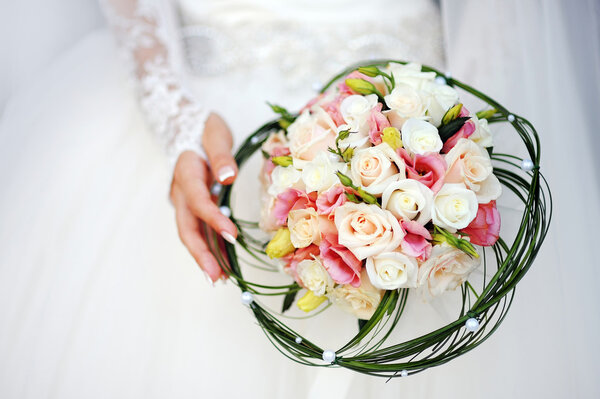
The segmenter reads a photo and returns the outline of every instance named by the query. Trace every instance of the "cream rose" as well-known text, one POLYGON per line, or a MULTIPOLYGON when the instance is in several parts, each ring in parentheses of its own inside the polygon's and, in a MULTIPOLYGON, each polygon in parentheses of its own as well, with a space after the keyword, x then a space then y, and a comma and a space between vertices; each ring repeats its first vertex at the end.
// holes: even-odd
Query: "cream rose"
POLYGON ((346 246, 359 260, 384 252, 388 252, 398 248, 404 236, 404 233, 397 219, 388 211, 382 209, 375 205, 359 204, 348 202, 337 208, 334 213, 334 222, 338 232, 338 242, 342 245, 346 246))
POLYGON ((418 270, 418 264, 415 258, 406 255, 398 251, 394 252, 386 252, 366 259, 366 269, 372 285, 378 288, 386 290, 392 290, 402 288, 415 288, 419 285, 417 284, 418 270))
POLYGON ((344 120, 349 127, 351 131, 363 133, 366 131, 368 134, 368 119, 372 109, 378 104, 378 97, 374 94, 364 96, 362 95, 351 95, 342 100, 340 107, 340 111, 344 120))
POLYGON ((354 154, 351 163, 351 177, 355 183, 362 186, 368 192, 377 196, 381 195, 386 186, 393 182, 401 179, 405 179, 405 166, 404 162, 392 148, 387 143, 383 143, 376 146, 358 150, 354 154))
POLYGON ((288 136, 291 156, 300 161, 311 161, 320 151, 327 151, 327 147, 333 147, 337 136, 337 128, 334 122, 328 114, 320 107, 314 107, 312 113, 307 110, 302 113, 288 128, 288 136))
POLYGON ((378 289, 371 284, 364 269, 361 274, 361 283, 360 287, 356 288, 348 284, 339 286, 333 289, 328 296, 332 302, 343 310, 355 316, 360 319, 369 320, 379 305, 384 292, 378 289))
POLYGON ((331 153, 321 152, 311 161, 306 163, 301 173, 302 180, 306 187, 306 192, 311 192, 316 191, 320 193, 327 190, 339 182, 339 180, 335 173, 339 171, 345 174, 348 166, 342 162, 337 162, 331 157, 339 158, 331 153))
POLYGON ((301 172, 292 166, 283 167, 281 166, 276 166, 273 170, 271 177, 272 182, 268 188, 268 194, 274 197, 290 188, 304 189, 304 184, 300 177, 302 177, 301 172))
POLYGON ((274 149, 282 147, 288 147, 289 143, 287 138, 282 129, 276 133, 269 135, 266 141, 262 144, 261 149, 267 153, 272 154, 274 149))
POLYGON ((323 266, 320 260, 316 258, 312 259, 305 259, 298 263, 296 270, 298 276, 304 287, 308 289, 318 296, 323 296, 333 288, 334 284, 330 276, 323 266))
POLYGON ((391 212, 397 219, 413 220, 422 225, 427 224, 431 219, 431 210, 434 195, 433 191, 423 184, 413 179, 405 179, 399 181, 393 182, 388 185, 383 192, 382 197, 382 207, 391 212))
POLYGON ((461 138, 456 144, 448 153, 445 158, 448 165, 448 169, 444 180, 449 183, 463 183, 466 187, 475 192, 479 203, 487 203, 492 200, 496 199, 501 195, 502 189, 499 181, 493 173, 493 169, 489 155, 486 150, 476 143, 469 139, 461 138))
POLYGON ((425 116, 426 104, 420 91, 406 84, 397 84, 390 94, 386 95, 384 98, 386 105, 391 109, 383 112, 394 127, 400 129, 405 121, 409 118, 417 118, 425 116))
POLYGON ((430 123, 420 119, 410 118, 402 125, 401 132, 403 145, 410 153, 422 155, 431 152, 439 153, 442 148, 443 144, 436 127, 430 123))
POLYGON ((303 248, 308 246, 313 243, 318 245, 320 242, 320 233, 318 219, 316 211, 312 208, 303 209, 293 210, 289 212, 287 222, 290 233, 290 239, 294 248, 303 248))
POLYGON ((471 272, 477 268, 481 262, 480 258, 473 257, 456 248, 444 244, 434 246, 430 258, 419 267, 418 280, 419 285, 424 287, 433 296, 439 295, 446 291, 455 289, 465 282, 469 276, 471 272))
POLYGON ((475 126, 475 130, 469 138, 471 140, 483 147, 493 147, 493 140, 491 132, 488 123, 488 119, 478 119, 477 116, 472 116, 471 119, 475 126))
POLYGON ((438 226, 453 231, 467 227, 477 214, 478 206, 477 199, 474 192, 468 189, 462 184, 444 184, 433 200, 432 215, 433 223, 438 226))

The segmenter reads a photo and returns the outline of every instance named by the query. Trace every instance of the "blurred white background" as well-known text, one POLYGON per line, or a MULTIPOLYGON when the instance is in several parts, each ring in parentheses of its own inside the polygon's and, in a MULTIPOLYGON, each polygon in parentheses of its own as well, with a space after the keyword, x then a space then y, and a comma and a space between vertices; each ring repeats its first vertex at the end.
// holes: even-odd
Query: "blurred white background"
POLYGON ((0 1, 0 56, 0 115, 3 110, 9 96, 37 72, 46 66, 61 53, 67 50, 81 38, 91 31, 105 24, 97 0, 33 0, 11 1, 0 1))

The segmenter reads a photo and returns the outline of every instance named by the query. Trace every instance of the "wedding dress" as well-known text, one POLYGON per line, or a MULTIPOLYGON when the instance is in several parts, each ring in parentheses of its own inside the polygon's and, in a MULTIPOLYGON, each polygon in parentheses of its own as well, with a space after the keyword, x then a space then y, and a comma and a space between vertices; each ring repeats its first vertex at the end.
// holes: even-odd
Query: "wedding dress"
MULTIPOLYGON (((0 245, 2 264, 0 271, 0 388, 1 397, 114 398, 208 397, 212 398, 339 397, 512 397, 565 395, 577 389, 575 374, 586 374, 589 361, 576 362, 559 344, 567 337, 565 327, 546 334, 545 343, 552 345, 559 367, 547 362, 527 324, 534 309, 526 304, 543 300, 542 290, 560 288, 554 251, 540 257, 553 266, 553 278, 530 281, 528 291, 517 292, 517 304, 498 333, 478 349, 442 367, 388 382, 338 369, 310 368, 293 363, 273 348, 240 300, 238 288, 228 283, 211 288, 177 237, 172 208, 167 198, 171 169, 178 154, 185 149, 200 151, 198 135, 208 111, 214 110, 226 118, 238 142, 272 115, 266 100, 296 110, 315 94, 315 89, 340 68, 364 58, 405 58, 445 68, 439 10, 430 0, 353 2, 336 0, 315 6, 310 0, 287 2, 272 0, 246 1, 108 2, 105 9, 120 45, 116 46, 107 30, 91 34, 9 102, 0 127, 0 179, 3 191, 0 201, 0 245), (566 360, 577 363, 577 370, 564 369, 566 360), (550 371, 560 374, 541 387, 550 371)), ((238 191, 236 207, 251 207, 255 184, 250 164, 238 191)), ((339 328, 357 328, 352 318, 331 313, 339 328)), ((465 9, 453 4, 453 20, 458 20, 465 9)), ((312 323, 303 332, 315 334, 319 326, 312 323)), ((589 192, 588 205, 597 199, 597 190, 589 192)), ((462 65, 447 54, 449 64, 462 65)), ((551 321, 568 314, 562 309, 551 321)), ((579 255, 582 263, 592 258, 579 255)))

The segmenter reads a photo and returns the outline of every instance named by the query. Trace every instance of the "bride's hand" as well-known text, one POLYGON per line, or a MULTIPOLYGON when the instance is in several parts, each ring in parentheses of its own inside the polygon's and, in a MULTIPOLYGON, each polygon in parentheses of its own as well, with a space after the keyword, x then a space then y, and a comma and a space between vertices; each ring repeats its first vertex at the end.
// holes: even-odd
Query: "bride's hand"
POLYGON ((222 274, 222 270, 210 251, 200 231, 200 226, 202 221, 228 241, 234 243, 238 233, 237 229, 230 219, 222 214, 211 197, 209 186, 214 179, 223 184, 232 184, 237 175, 237 166, 231 154, 231 150, 233 142, 231 132, 221 117, 213 113, 207 120, 202 140, 203 145, 210 163, 210 167, 203 158, 191 151, 183 152, 178 158, 174 172, 170 195, 176 211, 176 221, 180 238, 198 264, 209 276, 214 283, 222 274))

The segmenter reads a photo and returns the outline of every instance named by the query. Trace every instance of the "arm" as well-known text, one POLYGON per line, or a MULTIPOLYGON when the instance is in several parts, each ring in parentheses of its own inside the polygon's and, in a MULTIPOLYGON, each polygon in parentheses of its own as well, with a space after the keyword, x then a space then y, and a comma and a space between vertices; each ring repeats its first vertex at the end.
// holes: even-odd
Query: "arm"
POLYGON ((201 223, 207 224, 229 241, 234 241, 237 234, 237 228, 228 218, 221 214, 211 198, 208 187, 213 178, 224 184, 232 184, 237 174, 237 168, 231 155, 232 139, 229 129, 219 116, 206 110, 185 87, 180 78, 181 65, 174 14, 169 1, 161 0, 102 0, 102 7, 113 30, 136 82, 140 105, 151 128, 165 148, 173 174, 170 196, 176 211, 176 219, 180 237, 196 261, 214 282, 222 275, 220 267, 210 252, 201 233, 201 223), (208 150, 205 156, 202 147, 208 150))

